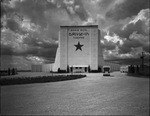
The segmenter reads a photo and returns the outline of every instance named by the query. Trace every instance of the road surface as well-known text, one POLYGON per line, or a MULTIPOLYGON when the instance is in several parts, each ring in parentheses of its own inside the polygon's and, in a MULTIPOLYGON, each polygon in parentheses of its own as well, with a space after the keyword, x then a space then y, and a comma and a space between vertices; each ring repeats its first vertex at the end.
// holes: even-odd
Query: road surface
POLYGON ((113 72, 110 77, 103 77, 101 73, 87 73, 87 77, 79 79, 59 82, 40 83, 34 84, 15 85, 3 86, 1 88, 1 114, 20 115, 26 114, 28 115, 32 114, 37 115, 35 114, 44 115, 124 115, 149 116, 149 78, 143 78, 128 76, 122 73, 118 72, 113 72))

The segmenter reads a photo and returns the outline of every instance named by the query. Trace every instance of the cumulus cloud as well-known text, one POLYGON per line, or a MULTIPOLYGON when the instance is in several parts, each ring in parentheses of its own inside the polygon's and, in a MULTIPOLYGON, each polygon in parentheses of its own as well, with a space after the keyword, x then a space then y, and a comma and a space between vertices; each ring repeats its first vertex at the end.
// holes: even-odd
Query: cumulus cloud
POLYGON ((108 50, 112 50, 116 48, 116 47, 113 42, 109 41, 108 42, 105 38, 101 43, 103 44, 101 44, 103 49, 108 50))
POLYGON ((133 32, 137 32, 139 34, 148 35, 149 31, 149 25, 148 27, 149 23, 149 19, 147 14, 149 13, 149 9, 144 9, 146 10, 141 10, 138 15, 133 18, 133 19, 131 18, 129 22, 125 24, 119 23, 116 24, 111 26, 109 29, 110 33, 114 33, 118 35, 123 38, 129 38, 129 37, 133 32))
POLYGON ((111 18, 115 20, 125 19, 125 18, 134 16, 135 15, 141 11, 141 9, 145 9, 149 8, 149 0, 125 0, 124 2, 120 4, 116 4, 115 7, 114 7, 111 9, 106 13, 106 17, 111 18))
POLYGON ((7 54, 7 50, 10 49, 9 52, 10 50, 12 54, 12 52, 15 53, 13 52, 18 53, 22 52, 26 49, 26 45, 24 45, 22 39, 23 41, 24 36, 23 36, 19 34, 17 34, 12 31, 8 29, 4 29, 6 30, 2 30, 5 32, 2 32, 1 39, 2 55, 4 53, 5 55, 5 51, 7 54), (2 49, 4 48, 8 49, 6 50, 2 49))
POLYGON ((124 44, 123 43, 123 41, 117 36, 116 35, 110 36, 108 32, 107 34, 104 35, 101 40, 101 45, 103 49, 108 50, 113 50, 117 48, 117 46, 124 44))
MULTIPOLYGON (((109 33, 110 31, 111 35, 116 34, 122 39, 123 43, 123 44, 118 46, 119 50, 119 54, 128 54, 126 53, 134 54, 132 53, 136 52, 140 53, 141 51, 133 51, 136 49, 140 47, 144 50, 142 51, 148 52, 149 52, 149 25, 148 27, 149 23, 149 19, 148 17, 149 9, 143 9, 145 10, 141 10, 137 15, 130 19, 131 20, 127 22, 129 23, 123 24, 119 24, 121 23, 112 26, 112 27, 109 28, 109 33)), ((136 57, 135 53, 134 56, 136 57)))

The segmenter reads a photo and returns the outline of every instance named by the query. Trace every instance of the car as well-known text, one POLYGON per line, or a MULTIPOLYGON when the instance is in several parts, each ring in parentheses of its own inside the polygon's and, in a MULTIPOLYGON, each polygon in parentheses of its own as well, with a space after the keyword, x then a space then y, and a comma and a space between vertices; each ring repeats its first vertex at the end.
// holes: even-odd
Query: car
POLYGON ((110 66, 103 66, 103 76, 110 76, 110 66))
POLYGON ((124 66, 120 67, 120 72, 123 73, 128 73, 128 66, 124 66))

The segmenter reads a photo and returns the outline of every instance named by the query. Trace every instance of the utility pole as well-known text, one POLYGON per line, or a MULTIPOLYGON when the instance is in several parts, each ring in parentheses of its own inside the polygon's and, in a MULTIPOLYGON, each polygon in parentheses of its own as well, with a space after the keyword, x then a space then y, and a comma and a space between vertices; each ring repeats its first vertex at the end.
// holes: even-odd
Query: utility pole
POLYGON ((73 67, 72 65, 71 75, 73 75, 73 67))
POLYGON ((144 71, 144 56, 145 58, 144 53, 143 51, 142 54, 140 58, 141 58, 142 62, 142 71, 144 71))

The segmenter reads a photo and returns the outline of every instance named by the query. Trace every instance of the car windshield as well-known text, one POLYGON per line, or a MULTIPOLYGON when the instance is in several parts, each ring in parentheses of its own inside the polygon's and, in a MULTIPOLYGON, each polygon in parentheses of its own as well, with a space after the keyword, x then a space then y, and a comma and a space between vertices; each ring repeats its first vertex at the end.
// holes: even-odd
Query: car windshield
POLYGON ((105 66, 104 71, 109 71, 110 68, 106 67, 105 66))

